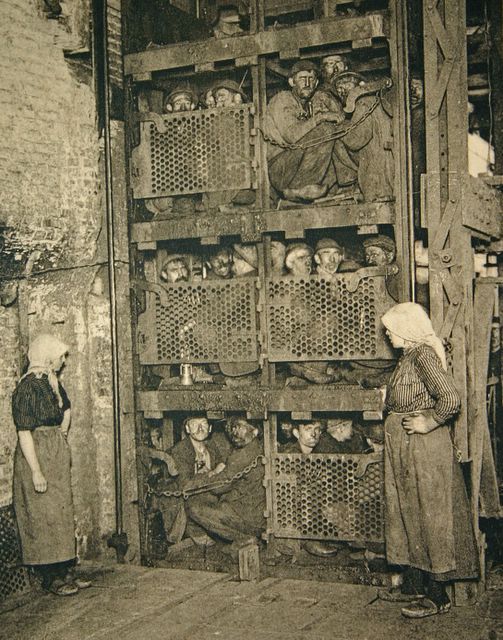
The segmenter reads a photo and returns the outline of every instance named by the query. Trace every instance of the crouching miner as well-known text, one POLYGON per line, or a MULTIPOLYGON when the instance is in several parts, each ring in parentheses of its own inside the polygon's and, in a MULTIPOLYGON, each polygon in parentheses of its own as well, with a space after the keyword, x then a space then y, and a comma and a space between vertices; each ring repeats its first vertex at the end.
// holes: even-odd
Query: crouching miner
POLYGON ((208 493, 190 497, 187 504, 187 513, 190 519, 206 530, 207 533, 232 543, 231 552, 237 551, 238 547, 252 537, 259 537, 265 526, 264 512, 265 504, 265 491, 263 486, 264 470, 261 459, 262 453, 262 443, 259 437, 259 430, 241 417, 233 416, 227 421, 226 431, 233 447, 227 459, 225 470, 218 475, 219 486, 208 493), (236 476, 245 470, 243 474, 236 478, 236 476), (256 465, 249 468, 255 461, 256 465))

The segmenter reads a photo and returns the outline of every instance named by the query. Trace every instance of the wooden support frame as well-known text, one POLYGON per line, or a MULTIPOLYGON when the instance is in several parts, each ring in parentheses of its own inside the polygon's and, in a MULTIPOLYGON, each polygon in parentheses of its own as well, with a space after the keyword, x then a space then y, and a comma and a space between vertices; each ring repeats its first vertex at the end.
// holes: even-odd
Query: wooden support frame
MULTIPOLYGON (((469 200, 466 193, 468 181, 468 116, 464 105, 468 103, 466 29, 466 3, 462 0, 429 0, 423 2, 426 141, 427 174, 424 181, 425 191, 423 219, 427 227, 429 240, 430 308, 433 324, 438 334, 451 346, 450 355, 454 380, 461 397, 461 410, 455 425, 455 444, 463 462, 470 462, 472 520, 478 539, 482 565, 484 561, 483 540, 478 528, 478 519, 481 512, 481 489, 489 497, 487 512, 499 512, 499 501, 493 460, 488 441, 485 392, 488 350, 487 335, 479 325, 491 310, 487 310, 481 290, 474 296, 474 273, 472 249, 472 230, 464 224, 469 200)), ((470 600, 474 594, 456 583, 456 602, 470 600)))

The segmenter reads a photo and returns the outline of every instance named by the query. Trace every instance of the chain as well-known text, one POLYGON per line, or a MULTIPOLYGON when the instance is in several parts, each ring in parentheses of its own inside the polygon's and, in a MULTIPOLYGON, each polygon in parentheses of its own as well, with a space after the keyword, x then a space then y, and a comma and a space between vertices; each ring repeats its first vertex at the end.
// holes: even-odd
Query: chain
POLYGON ((309 148, 323 144, 330 141, 343 138, 367 120, 381 102, 381 91, 379 91, 374 102, 362 116, 359 120, 346 127, 336 131, 332 134, 311 140, 308 144, 292 144, 280 142, 270 137, 259 127, 258 128, 265 142, 266 142, 284 149, 297 150, 305 150, 309 148))
POLYGON ((264 459, 264 455, 258 455, 251 463, 239 471, 235 473, 232 477, 225 480, 216 481, 208 483, 200 487, 191 488, 183 490, 171 491, 156 491, 150 488, 149 487, 146 494, 152 494, 158 496, 180 498, 187 500, 190 496, 211 491, 213 489, 225 487, 233 482, 242 478, 258 466, 258 463, 264 459))

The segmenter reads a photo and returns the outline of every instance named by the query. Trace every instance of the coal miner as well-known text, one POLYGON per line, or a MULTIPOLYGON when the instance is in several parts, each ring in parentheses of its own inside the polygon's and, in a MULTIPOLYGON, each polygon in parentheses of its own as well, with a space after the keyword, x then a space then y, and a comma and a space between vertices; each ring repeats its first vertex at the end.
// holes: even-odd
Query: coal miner
POLYGON ((171 254, 165 261, 162 266, 160 274, 160 278, 162 282, 167 283, 184 282, 188 281, 189 275, 189 270, 185 256, 178 254, 171 254))
POLYGON ((259 429, 240 416, 231 416, 226 422, 226 432, 233 448, 227 458, 225 470, 214 478, 223 484, 210 492, 191 497, 188 501, 187 510, 189 517, 209 534, 239 545, 250 539, 259 537, 265 526, 264 512, 265 506, 265 491, 263 486, 264 468, 260 458, 263 453, 262 443, 259 437, 259 429), (240 473, 255 461, 256 465, 236 479, 236 474, 240 473))
POLYGON ((216 249, 212 252, 206 262, 206 266, 208 267, 207 280, 226 279, 232 278, 233 255, 231 247, 224 246, 216 249))
MULTIPOLYGON (((187 490, 206 483, 225 468, 225 464, 230 448, 228 441, 223 434, 216 434, 210 438, 212 427, 204 415, 196 415, 187 417, 183 424, 187 437, 173 446, 169 452, 178 472, 178 477, 170 479, 162 489, 169 491, 187 490)), ((161 496, 157 497, 157 506, 162 515, 167 540, 172 543, 177 543, 184 537, 185 533, 197 543, 203 544, 207 543, 207 537, 203 531, 192 523, 188 523, 185 510, 186 502, 182 497, 161 496)))
POLYGON ((265 124, 265 134, 268 140, 268 154, 269 176, 271 184, 280 196, 291 201, 315 201, 327 195, 350 190, 356 183, 356 166, 348 154, 344 145, 333 137, 339 123, 343 122, 345 118, 340 102, 325 90, 318 90, 319 74, 317 66, 310 60, 301 60, 293 65, 289 74, 290 91, 281 91, 272 98, 267 106, 265 124))
MULTIPOLYGON (((360 95, 356 101, 355 108, 349 122, 351 128, 342 139, 348 152, 355 160, 358 166, 358 184, 366 202, 391 199, 393 195, 394 165, 392 142, 392 125, 391 114, 384 108, 382 98, 369 95, 360 95)), ((336 77, 334 81, 335 89, 344 105, 352 91, 365 88, 365 79, 362 75, 352 72, 344 72, 336 77)))
POLYGON ((336 273, 349 272, 357 270, 361 266, 353 260, 344 260, 344 248, 335 240, 331 238, 322 238, 317 243, 315 248, 314 259, 316 265, 316 271, 317 275, 327 278, 333 277, 336 273))
POLYGON ((322 57, 320 68, 321 67, 322 89, 333 94, 338 100, 333 87, 333 82, 336 77, 342 73, 349 70, 349 66, 347 58, 344 55, 337 54, 322 57))
MULTIPOLYGON (((365 254, 365 261, 368 266, 385 266, 394 264, 396 256, 396 245, 392 238, 384 235, 368 236, 363 242, 365 254)), ((391 274, 386 277, 386 285, 389 295, 397 302, 399 298, 399 282, 397 274, 391 274)))
POLYGON ((294 276, 309 276, 312 272, 312 267, 313 249, 305 243, 295 243, 288 246, 286 250, 285 260, 285 264, 288 274, 294 276))
POLYGON ((174 87, 166 97, 164 101, 164 112, 169 113, 186 112, 195 110, 198 100, 198 96, 190 84, 186 83, 187 84, 180 84, 174 87))
MULTIPOLYGON (((248 97, 239 84, 234 80, 223 78, 213 83, 206 93, 205 101, 207 105, 215 109, 223 109, 233 107, 237 107, 248 102, 248 97)), ((255 200, 255 194, 253 190, 249 189, 243 189, 239 190, 225 190, 206 193, 203 196, 203 204, 204 208, 209 210, 216 209, 224 210, 238 206, 249 206, 254 204, 255 200)), ((230 110, 230 113, 222 113, 219 117, 223 119, 220 125, 223 131, 228 127, 232 129, 235 123, 234 112, 230 110)))

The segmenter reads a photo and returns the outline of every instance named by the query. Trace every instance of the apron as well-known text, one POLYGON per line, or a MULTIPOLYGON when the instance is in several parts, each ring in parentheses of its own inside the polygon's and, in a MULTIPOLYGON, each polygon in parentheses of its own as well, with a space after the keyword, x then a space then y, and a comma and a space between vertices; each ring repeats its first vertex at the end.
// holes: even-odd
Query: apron
POLYGON ((36 493, 32 480, 32 473, 18 442, 14 459, 13 501, 21 542, 23 563, 32 565, 49 564, 71 560, 76 557, 74 518, 70 471, 71 463, 69 446, 59 427, 39 427, 32 432, 35 449, 41 470, 47 481, 47 489, 45 493, 36 493))
POLYGON ((386 556, 389 563, 414 567, 433 574, 435 578, 447 580, 477 577, 478 562, 468 500, 460 465, 456 460, 448 427, 441 426, 429 433, 408 435, 402 426, 402 419, 406 414, 391 413, 385 421, 386 556))

